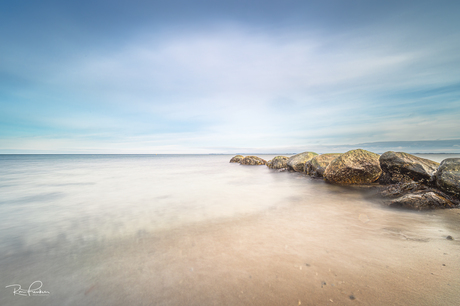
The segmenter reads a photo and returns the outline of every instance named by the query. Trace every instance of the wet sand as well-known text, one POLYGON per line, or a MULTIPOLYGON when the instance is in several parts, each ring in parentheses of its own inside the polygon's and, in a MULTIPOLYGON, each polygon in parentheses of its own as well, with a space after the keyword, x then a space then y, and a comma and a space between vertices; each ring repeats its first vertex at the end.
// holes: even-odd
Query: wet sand
MULTIPOLYGON (((34 304, 73 305, 83 302, 95 305, 335 305, 456 305, 460 297, 460 240, 447 240, 446 236, 460 237, 460 209, 422 213, 376 208, 376 203, 360 200, 360 195, 353 192, 335 206, 347 205, 347 210, 332 209, 322 202, 305 204, 299 199, 286 206, 280 206, 259 214, 186 226, 167 231, 139 234, 137 238, 115 241, 103 247, 91 248, 67 257, 64 263, 59 254, 45 253, 26 256, 25 261, 41 260, 40 271, 48 288, 53 288, 55 294, 40 300, 33 300, 34 304), (60 258, 58 262, 53 261, 53 257, 60 258)), ((27 302, 15 300, 13 305, 32 305, 27 302)), ((34 275, 33 269, 27 275, 34 275)))
MULTIPOLYGON (((456 305, 460 299, 460 209, 416 212, 384 208, 378 201, 368 198, 363 190, 335 186, 294 173, 274 173, 269 177, 275 181, 272 188, 287 185, 275 193, 285 200, 271 203, 267 208, 219 217, 199 220, 165 228, 161 226, 148 228, 136 218, 124 220, 132 227, 122 227, 127 233, 108 237, 101 232, 94 241, 74 240, 58 235, 55 240, 38 239, 35 243, 2 250, 0 264, 4 286, 15 283, 27 287, 33 280, 43 281, 43 290, 49 290, 51 295, 39 297, 14 297, 11 290, 3 288, 0 298, 1 305, 215 305, 456 305), (127 231, 137 229, 137 235, 127 231), (446 239, 450 234, 455 240, 446 239)), ((242 189, 245 196, 254 196, 250 203, 270 199, 270 194, 260 194, 257 185, 250 185, 250 190, 242 189)), ((247 173, 267 170, 256 168, 247 173)), ((71 230, 66 230, 67 237, 72 237, 71 230)), ((28 240, 41 236, 39 232, 28 240)), ((82 233, 81 229, 75 228, 76 233, 82 233)), ((229 201, 224 205, 236 205, 229 201)), ((239 190, 245 185, 236 185, 239 190)))

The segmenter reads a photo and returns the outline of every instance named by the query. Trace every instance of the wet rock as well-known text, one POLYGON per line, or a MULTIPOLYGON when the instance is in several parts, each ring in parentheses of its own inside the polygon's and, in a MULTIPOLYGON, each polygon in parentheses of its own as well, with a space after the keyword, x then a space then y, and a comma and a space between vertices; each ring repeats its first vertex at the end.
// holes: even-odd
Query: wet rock
POLYGON ((457 206, 447 199, 431 191, 419 191, 419 192, 408 194, 398 198, 392 200, 387 204, 391 207, 399 207, 418 210, 426 210, 444 208, 453 208, 457 206))
POLYGON ((400 183, 387 186, 386 186, 380 190, 380 195, 387 198, 394 198, 402 196, 407 194, 416 192, 421 190, 425 190, 429 189, 429 187, 425 185, 418 183, 413 183, 400 183))
POLYGON ((267 161, 259 157, 255 156, 246 156, 241 160, 240 164, 245 165, 266 165, 267 161))
POLYGON ((436 182, 436 186, 441 190, 452 195, 458 199, 460 199, 460 158, 449 158, 442 161, 437 171, 434 176, 436 182))
POLYGON ((369 184, 376 181, 380 177, 381 171, 379 159, 379 155, 362 149, 355 149, 347 152, 334 159, 326 168, 324 172, 324 176, 327 181, 340 184, 369 184))
POLYGON ((268 168, 273 169, 282 169, 287 168, 287 162, 289 158, 285 156, 277 156, 268 162, 267 163, 268 168))
POLYGON ((426 184, 429 182, 431 177, 435 172, 439 165, 439 163, 402 152, 397 152, 390 151, 383 153, 380 157, 380 166, 382 170, 382 174, 379 180, 380 184, 406 183, 413 182, 418 182, 426 184))
POLYGON ((297 172, 302 172, 304 171, 305 163, 310 160, 319 154, 312 152, 302 152, 304 153, 300 153, 293 156, 288 159, 287 164, 288 168, 297 172))
POLYGON ((244 157, 245 156, 239 155, 235 155, 237 156, 232 157, 230 161, 230 163, 240 163, 244 157))
POLYGON ((404 197, 404 201, 408 201, 408 199, 412 199, 413 201, 418 200, 422 201, 420 205, 427 202, 427 199, 433 199, 429 196, 422 197, 423 194, 433 193, 437 195, 436 199, 445 199, 447 202, 441 205, 435 201, 433 205, 429 205, 421 209, 450 208, 460 206, 460 201, 451 195, 450 195, 439 190, 420 183, 411 182, 413 183, 401 183, 378 187, 378 194, 385 199, 382 201, 388 206, 418 209, 418 205, 403 205, 400 203, 404 197))
POLYGON ((324 154, 318 155, 313 158, 305 163, 305 168, 304 170, 306 174, 315 177, 323 177, 324 172, 326 168, 333 160, 341 155, 341 153, 330 153, 328 154, 324 154))

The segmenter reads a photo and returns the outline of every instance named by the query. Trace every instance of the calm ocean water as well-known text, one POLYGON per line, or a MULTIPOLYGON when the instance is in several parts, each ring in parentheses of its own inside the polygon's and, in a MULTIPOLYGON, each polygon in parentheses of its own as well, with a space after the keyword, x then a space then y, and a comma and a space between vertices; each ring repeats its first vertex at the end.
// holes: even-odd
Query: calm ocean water
MULTIPOLYGON (((232 155, 0 155, 0 286, 18 284, 27 289, 31 283, 38 280, 44 284, 41 290, 50 291, 39 296, 14 296, 12 287, 1 289, 0 305, 272 305, 316 305, 334 300, 343 304, 382 305, 388 303, 406 305, 451 305, 460 298, 460 245, 460 210, 454 210, 423 213, 387 209, 361 191, 335 186, 295 173, 273 171, 264 166, 245 166, 227 163, 232 155), (449 234, 459 240, 448 241, 444 238, 449 234), (410 278, 419 278, 415 284, 410 278)), ((438 161, 460 155, 424 154, 419 156, 438 161)), ((274 156, 259 155, 267 160, 274 156)))

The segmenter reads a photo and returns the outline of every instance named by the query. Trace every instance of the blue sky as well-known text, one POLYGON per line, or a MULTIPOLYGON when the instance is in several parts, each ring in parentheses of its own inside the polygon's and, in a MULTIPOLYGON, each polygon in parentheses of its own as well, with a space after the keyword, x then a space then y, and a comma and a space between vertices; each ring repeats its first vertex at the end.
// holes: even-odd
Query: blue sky
POLYGON ((392 142, 416 141, 454 140, 451 147, 437 147, 433 141, 431 151, 459 152, 460 124, 460 1, 328 1, 19 1, 0 1, 0 153, 203 153, 327 151, 336 146, 377 142, 389 144, 383 149, 393 150, 392 142))

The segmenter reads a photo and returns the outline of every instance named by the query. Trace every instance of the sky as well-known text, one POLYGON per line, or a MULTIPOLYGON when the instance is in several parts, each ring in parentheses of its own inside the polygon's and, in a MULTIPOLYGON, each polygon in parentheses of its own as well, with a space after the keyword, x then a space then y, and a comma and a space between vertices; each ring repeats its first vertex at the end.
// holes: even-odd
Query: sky
POLYGON ((377 143, 380 151, 404 149, 421 152, 460 152, 460 1, 350 1, 327 0, 318 1, 272 0, 219 1, 215 0, 123 1, 109 0, 49 1, 0 1, 0 153, 186 153, 289 152, 316 151, 321 153, 343 149, 348 146, 377 143))

